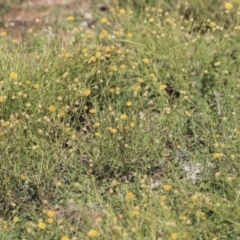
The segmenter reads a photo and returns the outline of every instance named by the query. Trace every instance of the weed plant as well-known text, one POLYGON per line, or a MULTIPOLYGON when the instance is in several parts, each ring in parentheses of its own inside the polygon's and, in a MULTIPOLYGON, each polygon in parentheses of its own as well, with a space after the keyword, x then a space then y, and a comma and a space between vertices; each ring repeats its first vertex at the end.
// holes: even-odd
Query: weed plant
POLYGON ((54 240, 101 239, 105 240, 182 239, 240 239, 239 177, 240 137, 239 119, 240 103, 239 43, 240 39, 240 6, 238 2, 204 1, 139 1, 113 1, 108 7, 108 11, 92 10, 95 21, 89 28, 79 27, 82 18, 73 11, 72 15, 54 13, 48 16, 48 27, 43 30, 39 18, 20 39, 14 38, 10 28, 2 27, 0 33, 0 90, 0 207, 0 239, 54 240))

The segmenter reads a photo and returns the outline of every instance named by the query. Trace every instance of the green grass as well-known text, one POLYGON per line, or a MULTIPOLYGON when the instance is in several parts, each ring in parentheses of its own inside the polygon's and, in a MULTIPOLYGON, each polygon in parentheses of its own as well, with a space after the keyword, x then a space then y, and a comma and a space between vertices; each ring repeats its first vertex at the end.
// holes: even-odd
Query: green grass
POLYGON ((55 36, 40 30, 37 23, 26 30, 21 42, 12 41, 11 31, 2 28, 0 42, 0 90, 0 136, 0 207, 0 239, 41 239, 48 240, 63 239, 152 239, 240 239, 239 176, 240 138, 239 119, 240 57, 239 53, 240 27, 237 1, 233 1, 233 9, 226 12, 222 1, 191 1, 189 5, 149 1, 127 1, 124 6, 126 14, 119 14, 122 5, 114 2, 109 12, 92 11, 95 21, 91 29, 78 28, 81 20, 77 14, 73 21, 68 21, 63 13, 61 22, 55 11, 48 17, 55 36), (103 17, 107 18, 107 23, 102 23, 103 17))

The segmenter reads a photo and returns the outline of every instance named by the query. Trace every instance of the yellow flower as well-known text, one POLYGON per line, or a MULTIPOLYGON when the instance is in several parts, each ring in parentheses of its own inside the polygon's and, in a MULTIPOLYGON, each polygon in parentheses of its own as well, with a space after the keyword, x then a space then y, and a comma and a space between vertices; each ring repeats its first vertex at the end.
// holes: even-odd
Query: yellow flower
POLYGON ((169 18, 166 18, 165 22, 171 24, 169 25, 174 25, 174 23, 175 23, 173 19, 169 18))
POLYGON ((55 215, 55 211, 51 210, 48 210, 46 214, 47 214, 48 217, 54 217, 55 215))
POLYGON ((127 119, 127 115, 125 114, 123 114, 119 117, 123 120, 126 120, 127 119))
POLYGON ((60 240, 68 240, 70 239, 66 236, 64 236, 60 238, 62 239, 60 240))
POLYGON ((13 79, 17 79, 18 75, 16 72, 11 72, 10 74, 10 78, 13 79))
POLYGON ((134 37, 133 36, 133 34, 131 33, 127 33, 127 37, 130 38, 134 37))
POLYGON ((199 198, 199 194, 195 193, 195 194, 191 196, 191 201, 193 202, 197 202, 199 198))
POLYGON ((102 56, 102 53, 100 52, 96 52, 95 56, 98 58, 102 56))
POLYGON ((15 223, 21 220, 20 219, 18 216, 16 216, 13 218, 13 222, 15 222, 15 223))
POLYGON ((107 37, 108 36, 108 32, 106 30, 102 30, 100 34, 99 35, 99 39, 103 39, 107 37))
POLYGON ((94 123, 95 128, 96 127, 99 127, 101 125, 99 124, 101 123, 98 122, 94 123))
POLYGON ((156 75, 153 73, 152 72, 149 76, 154 79, 156 79, 156 75))
POLYGON ((131 107, 133 103, 130 101, 129 101, 125 104, 130 107, 130 105, 131 107))
POLYGON ((59 116, 64 116, 65 114, 65 110, 63 108, 59 110, 59 116))
POLYGON ((168 87, 164 84, 161 84, 160 86, 160 90, 163 90, 167 88, 168 87))
POLYGON ((98 235, 98 231, 94 229, 92 229, 88 232, 88 236, 91 237, 97 237, 98 235))
POLYGON ((219 158, 223 156, 223 154, 221 153, 213 153, 213 157, 215 158, 219 158))
POLYGON ((67 19, 69 21, 74 21, 74 16, 68 16, 67 19))
POLYGON ((100 18, 102 19, 100 20, 102 24, 104 24, 108 22, 108 19, 106 17, 102 17, 104 18, 100 18))
POLYGON ((173 239, 177 239, 178 238, 178 234, 176 233, 171 233, 170 238, 173 239))
POLYGON ((139 216, 140 214, 141 213, 137 210, 134 210, 131 212, 133 216, 139 216))
POLYGON ((111 93, 112 93, 116 90, 114 88, 110 88, 109 91, 111 93))
POLYGON ((1 31, 0 34, 1 37, 5 37, 7 34, 7 32, 5 31, 1 31))
POLYGON ((4 127, 8 126, 10 124, 9 121, 3 121, 2 123, 1 121, 1 126, 4 127))
POLYGON ((116 133, 117 131, 117 129, 115 128, 110 128, 110 130, 112 133, 116 133))
POLYGON ((121 69, 125 69, 126 67, 126 65, 125 64, 121 64, 120 67, 121 69))
POLYGON ((95 134, 96 137, 100 137, 101 135, 101 133, 97 132, 95 134))
POLYGON ((143 61, 143 62, 147 64, 148 64, 150 60, 147 58, 145 58, 141 60, 143 61))
POLYGON ((117 65, 112 65, 111 67, 110 65, 110 70, 113 71, 117 71, 117 65))
POLYGON ((134 198, 134 194, 132 192, 128 192, 125 196, 126 201, 127 200, 130 200, 134 198))
POLYGON ((93 56, 89 59, 88 63, 95 62, 96 62, 96 58, 97 57, 93 56))
POLYGON ((46 229, 46 224, 43 222, 39 222, 38 224, 38 228, 42 230, 46 229))
POLYGON ((91 90, 89 89, 85 89, 81 94, 81 95, 86 97, 90 95, 91 94, 91 90))
POLYGON ((217 26, 216 22, 212 21, 211 23, 210 21, 210 27, 213 28, 217 26))
POLYGON ((135 125, 135 123, 131 122, 130 125, 132 127, 136 126, 135 125))
POLYGON ((39 89, 40 87, 40 85, 39 84, 35 84, 32 86, 36 89, 39 89))
POLYGON ((225 9, 227 10, 231 10, 233 7, 232 3, 228 2, 226 3, 225 4, 225 9))
POLYGON ((141 83, 145 82, 144 81, 143 78, 138 78, 138 82, 141 83))
POLYGON ((183 215, 178 218, 183 221, 189 220, 188 219, 188 217, 184 215, 183 215))
POLYGON ((119 13, 122 15, 125 15, 126 14, 126 10, 124 9, 120 9, 119 13))
POLYGON ((24 180, 26 179, 26 176, 23 174, 21 174, 20 177, 23 181, 24 180))
POLYGON ((52 217, 48 217, 50 218, 47 218, 47 222, 50 224, 51 224, 55 221, 54 220, 52 217))
POLYGON ((96 109, 91 109, 88 111, 92 114, 96 113, 96 109))
POLYGON ((56 107, 52 105, 48 107, 48 109, 50 112, 54 112, 56 109, 56 107))
POLYGON ((165 186, 164 184, 162 188, 166 191, 170 191, 172 188, 172 186, 167 184, 165 184, 165 186))
POLYGON ((6 100, 6 96, 0 96, 0 103, 2 103, 6 100))
POLYGON ((68 53, 66 53, 63 55, 67 58, 70 58, 71 56, 71 54, 67 52, 68 53))

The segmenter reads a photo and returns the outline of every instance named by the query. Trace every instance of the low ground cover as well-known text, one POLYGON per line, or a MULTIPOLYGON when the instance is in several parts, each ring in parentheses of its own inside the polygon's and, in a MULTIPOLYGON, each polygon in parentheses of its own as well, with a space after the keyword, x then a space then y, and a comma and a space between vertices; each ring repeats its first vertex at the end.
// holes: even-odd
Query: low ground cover
POLYGON ((0 36, 1 63, 0 80, 0 182, 0 239, 120 239, 240 239, 239 181, 240 131, 239 125, 240 51, 239 46, 240 10, 238 1, 227 2, 217 1, 188 1, 188 2, 162 1, 114 1, 108 4, 87 3, 85 12, 77 8, 78 3, 73 1, 67 5, 35 6, 25 2, 20 4, 25 10, 32 6, 36 7, 35 12, 48 12, 28 21, 7 21, 5 16, 21 2, 9 1, 7 7, 2 13, 0 36))

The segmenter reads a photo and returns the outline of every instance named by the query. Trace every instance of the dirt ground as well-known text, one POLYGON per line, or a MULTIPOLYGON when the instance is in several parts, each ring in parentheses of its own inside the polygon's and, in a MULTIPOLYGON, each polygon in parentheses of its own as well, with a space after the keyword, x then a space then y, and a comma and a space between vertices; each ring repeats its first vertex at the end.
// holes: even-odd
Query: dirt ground
POLYGON ((0 31, 5 31, 10 33, 15 38, 20 38, 24 31, 26 31, 26 26, 28 29, 35 26, 38 21, 38 29, 40 30, 49 26, 52 26, 57 19, 58 24, 61 24, 61 21, 65 21, 67 16, 77 16, 80 24, 81 22, 86 20, 86 16, 92 18, 91 9, 98 6, 95 0, 31 0, 29 1, 25 1, 20 4, 11 4, 9 8, 2 15, 0 19, 1 20, 0 31))

